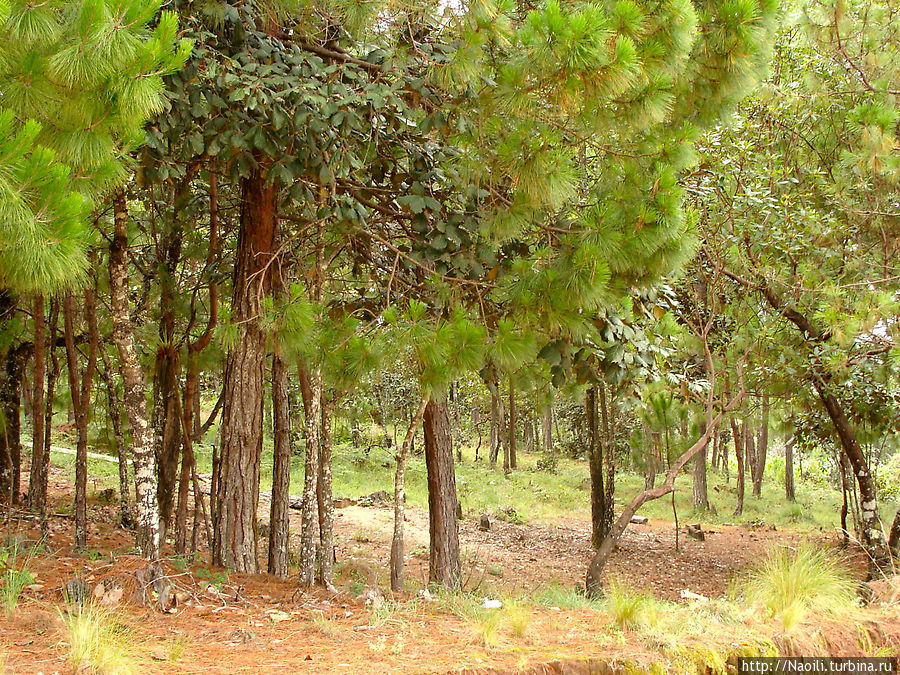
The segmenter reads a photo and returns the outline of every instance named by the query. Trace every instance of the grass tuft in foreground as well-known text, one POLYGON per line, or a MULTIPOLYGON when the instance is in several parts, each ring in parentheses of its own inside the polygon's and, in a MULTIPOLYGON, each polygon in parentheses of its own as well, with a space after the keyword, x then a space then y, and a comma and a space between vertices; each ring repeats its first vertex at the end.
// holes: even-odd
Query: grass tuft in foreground
POLYGON ((93 675, 137 675, 143 670, 131 651, 130 646, 132 639, 131 631, 121 623, 108 611, 88 604, 76 612, 61 615, 68 645, 67 661, 75 672, 93 675))
POLYGON ((795 551, 787 548, 773 548, 757 568, 752 571, 742 589, 744 598, 750 604, 762 607, 772 616, 780 617, 785 630, 789 632, 798 626, 809 613, 834 615, 849 611, 856 605, 856 584, 847 568, 823 550, 804 544, 795 551))

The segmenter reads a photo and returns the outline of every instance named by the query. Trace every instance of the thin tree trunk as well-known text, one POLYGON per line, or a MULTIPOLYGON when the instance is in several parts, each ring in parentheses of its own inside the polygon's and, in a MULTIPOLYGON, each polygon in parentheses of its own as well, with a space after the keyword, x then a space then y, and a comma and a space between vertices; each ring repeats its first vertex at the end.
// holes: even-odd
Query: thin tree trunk
POLYGON ((38 512, 43 527, 46 517, 47 482, 48 478, 47 470, 49 449, 45 444, 45 418, 44 413, 45 407, 44 388, 45 384, 47 344, 46 340, 44 298, 41 294, 35 294, 33 301, 34 341, 34 371, 32 381, 33 390, 32 397, 32 460, 30 472, 28 503, 30 508, 38 512))
POLYGON ((542 441, 543 451, 547 453, 555 453, 555 448, 553 444, 552 431, 552 403, 548 403, 543 406, 542 411, 541 419, 542 441))
POLYGON ((270 526, 268 549, 268 572, 284 579, 289 575, 289 520, 290 474, 292 450, 291 427, 288 387, 288 375, 286 365, 281 357, 275 353, 272 360, 272 399, 274 423, 274 441, 272 491, 269 522, 270 526))
POLYGON ((328 590, 334 590, 333 577, 333 568, 335 560, 334 537, 334 523, 335 519, 332 488, 332 427, 333 409, 340 397, 336 395, 330 400, 322 402, 321 409, 321 422, 319 456, 319 469, 316 489, 319 531, 319 544, 317 556, 318 564, 318 582, 328 590))
POLYGON ((86 289, 84 300, 84 313, 89 327, 90 341, 88 362, 83 371, 79 372, 78 360, 75 344, 75 300, 71 292, 67 294, 64 301, 64 335, 69 384, 77 434, 75 470, 75 548, 84 550, 87 546, 87 504, 86 500, 87 478, 88 413, 90 403, 92 375, 96 366, 97 340, 93 293, 91 289, 86 289))
POLYGON ((736 516, 741 516, 743 509, 745 486, 744 457, 744 427, 746 423, 739 427, 733 416, 730 421, 730 423, 735 446, 736 468, 737 503, 733 513, 736 516))
POLYGON ((310 587, 314 582, 315 573, 318 513, 317 487, 319 467, 319 457, 321 418, 322 378, 320 367, 316 366, 308 372, 309 391, 304 393, 304 407, 306 411, 305 428, 306 445, 305 458, 304 490, 302 496, 302 517, 300 551, 300 569, 299 578, 301 587, 310 587))
POLYGON ((846 457, 841 453, 838 454, 838 462, 841 480, 842 498, 842 503, 840 513, 840 519, 842 534, 842 547, 848 547, 850 540, 850 533, 847 520, 849 512, 849 497, 851 490, 847 476, 848 470, 846 457))
POLYGON ((491 395, 491 424, 490 443, 489 462, 492 469, 496 467, 498 457, 502 450, 506 457, 505 445, 504 422, 504 412, 502 398, 500 395, 498 383, 496 381, 488 384, 491 395))
POLYGON ((876 485, 860 446, 856 435, 847 418, 842 405, 835 396, 828 392, 825 383, 815 376, 814 385, 835 427, 844 453, 849 461, 857 482, 862 522, 862 543, 868 554, 870 573, 890 566, 890 554, 878 509, 876 485))
MULTIPOLYGON (((49 315, 49 332, 48 341, 50 361, 50 366, 47 372, 47 388, 44 418, 44 447, 46 451, 43 457, 44 466, 42 470, 43 475, 49 476, 49 470, 50 450, 52 438, 55 389, 60 370, 60 366, 56 348, 59 314, 59 303, 57 299, 51 299, 49 315)), ((48 535, 46 512, 41 525, 42 534, 48 535)), ((46 508, 46 497, 44 503, 46 508)))
MULTIPOLYGON (((707 480, 707 451, 704 447, 695 457, 693 461, 693 506, 695 510, 700 512, 707 511, 709 507, 707 480)), ((705 421, 701 421, 699 425, 699 431, 701 436, 705 435, 705 421)))
POLYGON ((449 417, 446 401, 429 400, 424 411, 423 420, 428 490, 430 547, 429 582, 450 589, 460 588, 461 580, 461 570, 458 533, 458 505, 456 491, 453 457, 449 439, 449 417))
POLYGON ((794 473, 793 462, 794 448, 796 437, 792 434, 785 444, 785 495, 787 500, 792 502, 796 501, 795 487, 794 482, 794 473))
POLYGON ((898 508, 892 523, 892 525, 889 536, 889 548, 895 560, 900 560, 900 508, 898 508))
POLYGON ((755 461, 753 469, 753 495, 757 497, 761 497, 761 488, 764 476, 765 466, 767 457, 768 443, 769 410, 770 406, 768 395, 764 394, 762 397, 762 411, 755 456, 755 461))
POLYGON ((107 403, 110 423, 112 430, 118 464, 120 505, 120 521, 123 528, 131 529, 135 527, 134 504, 131 495, 130 482, 128 470, 129 460, 127 453, 125 439, 121 424, 121 411, 115 383, 105 348, 100 351, 104 367, 102 373, 107 396, 107 403))
POLYGON ((111 311, 113 322, 113 340, 119 352, 121 374, 124 384, 125 407, 132 433, 132 448, 134 460, 137 513, 137 545, 144 557, 153 560, 160 558, 159 515, 156 491, 156 473, 152 433, 146 409, 145 386, 140 362, 136 347, 128 300, 127 236, 128 224, 128 213, 124 192, 120 190, 114 195, 114 235, 110 248, 109 271, 110 275, 111 311))
POLYGON ((424 394, 414 417, 408 428, 402 444, 396 456, 396 468, 394 486, 394 526, 392 539, 390 563, 390 573, 391 591, 396 592, 402 592, 404 588, 404 551, 405 547, 404 536, 405 508, 406 495, 405 488, 405 474, 411 447, 412 439, 420 422, 422 421, 429 398, 424 394))
POLYGON ((615 507, 614 503, 616 466, 614 449, 615 423, 618 416, 612 413, 618 410, 614 400, 608 402, 605 384, 601 382, 599 386, 599 398, 601 418, 603 430, 602 438, 603 454, 606 473, 603 518, 603 537, 607 535, 611 529, 615 518, 615 507))
POLYGON ((603 450, 599 436, 597 389, 597 385, 593 384, 585 391, 585 409, 587 425, 589 470, 591 482, 591 506, 592 544, 595 549, 599 548, 605 535, 609 532, 605 531, 605 517, 606 513, 605 496, 603 450))
POLYGON ((516 437, 517 415, 515 393, 515 389, 512 376, 509 376, 509 417, 508 464, 505 462, 504 470, 517 470, 517 458, 516 437))

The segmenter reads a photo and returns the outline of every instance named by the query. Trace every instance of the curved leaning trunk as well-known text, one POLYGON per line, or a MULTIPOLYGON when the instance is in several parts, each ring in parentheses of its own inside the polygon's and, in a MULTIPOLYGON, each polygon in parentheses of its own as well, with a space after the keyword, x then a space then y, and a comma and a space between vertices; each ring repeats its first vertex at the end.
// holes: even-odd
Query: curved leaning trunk
POLYGON ((126 412, 132 432, 137 521, 136 543, 143 556, 153 561, 160 557, 159 513, 156 490, 156 465, 153 447, 153 433, 146 410, 145 385, 131 322, 128 295, 127 253, 128 243, 127 235, 128 215, 124 191, 118 190, 114 197, 114 234, 110 249, 109 267, 111 299, 111 311, 113 322, 113 340, 117 347, 120 359, 120 370, 124 385, 124 397, 126 412))

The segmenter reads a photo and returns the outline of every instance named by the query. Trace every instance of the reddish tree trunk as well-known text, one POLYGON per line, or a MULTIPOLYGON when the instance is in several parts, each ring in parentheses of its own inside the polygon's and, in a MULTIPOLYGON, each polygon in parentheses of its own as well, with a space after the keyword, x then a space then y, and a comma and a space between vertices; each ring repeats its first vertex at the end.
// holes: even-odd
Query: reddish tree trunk
POLYGON ((235 260, 232 305, 232 320, 238 334, 226 360, 223 407, 220 431, 221 442, 214 510, 213 563, 241 572, 257 572, 256 514, 259 494, 259 473, 263 436, 263 414, 265 387, 266 339, 260 325, 259 316, 262 299, 268 291, 267 270, 275 251, 277 189, 268 183, 262 169, 256 169, 243 181, 240 230, 235 260))
POLYGON ((432 400, 427 403, 423 418, 428 491, 430 548, 429 582, 448 588, 459 588, 461 581, 461 570, 458 533, 458 506, 455 482, 454 464, 450 436, 449 414, 446 402, 432 400))

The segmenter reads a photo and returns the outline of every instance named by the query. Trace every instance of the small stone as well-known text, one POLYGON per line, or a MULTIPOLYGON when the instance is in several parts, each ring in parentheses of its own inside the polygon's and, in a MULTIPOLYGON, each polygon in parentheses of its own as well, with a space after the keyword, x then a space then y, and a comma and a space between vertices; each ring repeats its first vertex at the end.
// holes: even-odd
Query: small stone
POLYGON ((632 524, 636 524, 641 525, 648 524, 649 520, 647 516, 635 515, 631 517, 630 522, 632 524))

